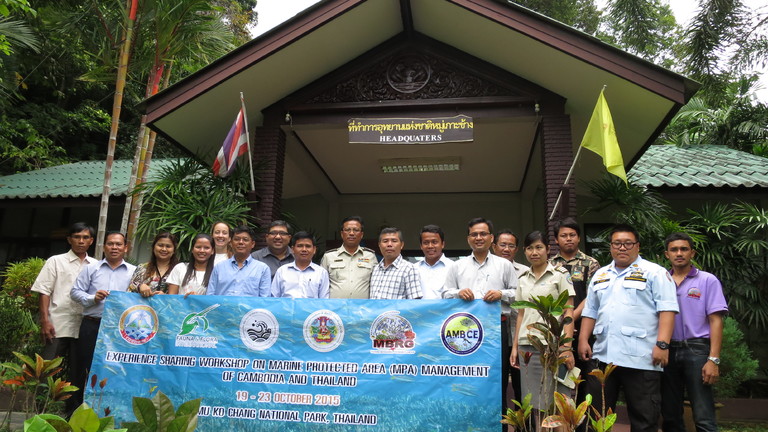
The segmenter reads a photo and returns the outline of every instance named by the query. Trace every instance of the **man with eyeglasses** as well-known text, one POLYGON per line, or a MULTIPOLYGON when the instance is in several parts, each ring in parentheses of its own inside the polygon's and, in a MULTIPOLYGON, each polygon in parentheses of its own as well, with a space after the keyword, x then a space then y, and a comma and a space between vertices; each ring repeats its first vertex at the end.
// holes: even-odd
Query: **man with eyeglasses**
POLYGON ((364 233, 364 225, 361 216, 351 216, 344 219, 341 226, 342 247, 329 250, 325 253, 321 261, 321 266, 328 271, 330 278, 330 298, 351 298, 368 299, 370 294, 370 280, 373 267, 378 263, 374 250, 360 246, 364 233))
MULTIPOLYGON (((509 323, 511 312, 510 304, 514 301, 515 292, 518 285, 518 276, 509 260, 491 254, 490 250, 494 239, 492 222, 484 218, 474 218, 468 222, 468 244, 472 250, 472 254, 457 261, 455 265, 449 268, 446 277, 443 293, 443 298, 459 298, 466 301, 481 299, 489 303, 500 302, 502 314, 500 318, 502 354, 500 353, 503 367, 510 355, 511 349, 509 342, 509 323)), ((507 402, 506 393, 508 382, 508 372, 501 377, 501 389, 502 413, 506 413, 507 402)))
POLYGON ((215 266, 211 274, 206 294, 211 295, 270 297, 271 287, 271 278, 269 268, 266 264, 253 258, 251 252, 255 244, 255 236, 253 230, 248 225, 242 225, 234 229, 231 242, 234 252, 233 256, 215 266))
POLYGON ((623 387, 632 432, 657 432, 661 400, 660 390, 662 371, 669 358, 669 344, 672 337, 675 315, 679 310, 674 282, 669 274, 663 267, 645 260, 639 256, 640 240, 637 231, 629 225, 615 225, 609 234, 612 263, 599 269, 589 284, 579 336, 579 354, 582 360, 591 361, 592 369, 598 367, 602 370, 611 363, 617 366, 606 382, 604 388, 595 376, 587 375, 587 391, 593 396, 593 406, 603 406, 602 390, 605 396, 604 407, 615 410, 619 392, 623 387), (594 349, 589 346, 588 339, 593 333, 595 337, 594 349))
POLYGON ((291 239, 290 226, 285 220, 275 220, 270 225, 266 235, 266 240, 267 246, 252 253, 251 256, 257 260, 262 262, 268 266, 270 270, 271 278, 274 278, 277 269, 283 265, 294 262, 294 255, 289 247, 291 239))

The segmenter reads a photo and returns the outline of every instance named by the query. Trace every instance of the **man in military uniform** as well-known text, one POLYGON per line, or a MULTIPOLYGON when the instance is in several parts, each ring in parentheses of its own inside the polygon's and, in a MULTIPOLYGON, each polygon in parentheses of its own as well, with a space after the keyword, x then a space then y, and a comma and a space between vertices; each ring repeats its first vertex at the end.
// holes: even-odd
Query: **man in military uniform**
MULTIPOLYGON (((565 268, 570 274, 575 292, 573 317, 574 321, 574 340, 572 344, 575 353, 578 353, 578 331, 581 325, 581 315, 586 297, 588 284, 600 266, 596 259, 587 255, 579 250, 580 238, 580 229, 576 220, 569 217, 555 223, 554 232, 559 251, 550 261, 553 266, 565 268)), ((576 367, 582 370, 582 375, 590 372, 589 363, 583 361, 576 355, 576 367)), ((578 404, 586 398, 586 380, 578 386, 578 404)), ((587 421, 578 427, 579 432, 586 431, 587 421)))
POLYGON ((368 299, 370 292, 370 278, 373 268, 377 263, 375 252, 368 248, 361 247, 360 243, 364 235, 364 226, 361 216, 351 216, 344 219, 341 227, 342 247, 329 250, 325 253, 321 261, 321 266, 328 271, 330 279, 330 298, 353 298, 368 299))

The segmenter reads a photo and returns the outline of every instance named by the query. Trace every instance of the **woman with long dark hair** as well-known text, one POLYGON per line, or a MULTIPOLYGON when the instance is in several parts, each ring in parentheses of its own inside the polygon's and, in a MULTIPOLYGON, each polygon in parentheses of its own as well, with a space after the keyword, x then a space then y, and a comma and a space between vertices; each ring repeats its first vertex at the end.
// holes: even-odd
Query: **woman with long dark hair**
POLYGON ((191 258, 191 263, 180 263, 176 265, 168 278, 169 287, 168 294, 194 295, 205 294, 212 270, 213 270, 215 258, 215 251, 214 240, 207 234, 202 233, 197 235, 193 238, 191 252, 190 254, 191 258))
POLYGON ((168 232, 161 232, 154 237, 152 244, 152 254, 149 262, 140 264, 136 269, 129 284, 128 291, 140 293, 144 297, 149 297, 158 294, 165 294, 168 290, 168 286, 166 280, 174 266, 179 262, 175 252, 178 244, 176 237, 172 234, 168 232))

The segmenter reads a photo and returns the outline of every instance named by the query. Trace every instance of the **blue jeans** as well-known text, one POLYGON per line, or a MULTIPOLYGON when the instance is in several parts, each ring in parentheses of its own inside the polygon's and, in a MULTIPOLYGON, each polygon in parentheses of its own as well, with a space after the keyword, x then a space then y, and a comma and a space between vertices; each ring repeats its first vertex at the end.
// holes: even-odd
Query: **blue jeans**
POLYGON ((715 406, 712 386, 703 383, 702 374, 702 369, 708 360, 710 345, 708 340, 698 339, 699 340, 681 342, 683 346, 675 347, 670 347, 669 362, 664 370, 661 388, 662 392, 662 408, 663 424, 662 428, 664 432, 686 432, 683 420, 683 401, 685 392, 690 400, 697 432, 718 432, 715 415, 715 406))

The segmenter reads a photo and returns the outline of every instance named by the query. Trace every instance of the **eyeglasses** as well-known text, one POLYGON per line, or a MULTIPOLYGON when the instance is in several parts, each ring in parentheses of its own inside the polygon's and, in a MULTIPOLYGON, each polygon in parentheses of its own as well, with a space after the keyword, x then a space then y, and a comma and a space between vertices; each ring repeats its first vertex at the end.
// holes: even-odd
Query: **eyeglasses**
POLYGON ((362 232, 362 230, 358 228, 343 228, 342 231, 346 233, 358 233, 362 232))
POLYGON ((483 238, 488 236, 491 234, 487 232, 471 232, 473 233, 469 233, 469 237, 476 238, 483 237, 483 238))
POLYGON ((271 231, 267 233, 269 234, 269 235, 274 237, 283 236, 287 236, 291 235, 287 232, 283 231, 271 231))
POLYGON ((516 244, 512 243, 498 243, 497 246, 502 249, 513 249, 517 248, 516 244))
POLYGON ((611 248, 618 250, 619 250, 623 247, 624 249, 629 250, 633 249, 636 244, 638 244, 638 242, 629 242, 631 241, 624 242, 620 242, 616 241, 618 242, 611 242, 610 244, 611 248))

